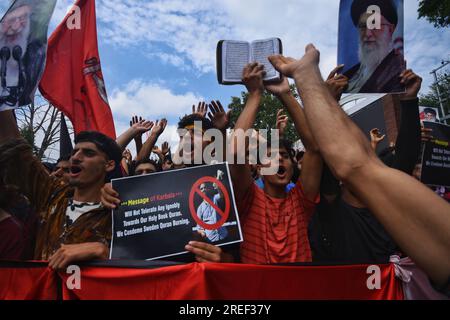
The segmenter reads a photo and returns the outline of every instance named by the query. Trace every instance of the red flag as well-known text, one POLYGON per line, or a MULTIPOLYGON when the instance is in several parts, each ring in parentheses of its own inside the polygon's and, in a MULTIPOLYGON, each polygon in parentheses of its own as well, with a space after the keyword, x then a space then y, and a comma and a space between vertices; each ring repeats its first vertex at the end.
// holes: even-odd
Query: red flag
POLYGON ((48 41, 47 64, 39 88, 44 97, 70 119, 74 127, 76 133, 87 130, 95 130, 115 139, 115 129, 111 110, 108 101, 105 86, 101 69, 98 49, 95 6, 95 0, 78 0, 71 11, 53 33, 48 41))

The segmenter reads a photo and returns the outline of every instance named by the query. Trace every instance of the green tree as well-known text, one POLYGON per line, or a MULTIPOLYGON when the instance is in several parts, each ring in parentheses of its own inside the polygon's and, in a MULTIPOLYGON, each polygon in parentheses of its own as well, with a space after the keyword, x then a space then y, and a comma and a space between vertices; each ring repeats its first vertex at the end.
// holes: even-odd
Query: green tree
POLYGON ((450 26, 450 0, 421 0, 419 4, 418 14, 419 12, 419 18, 425 18, 431 23, 433 23, 436 28, 444 28, 450 26))
MULTIPOLYGON (((279 99, 266 91, 263 95, 261 102, 261 106, 256 118, 254 128, 258 130, 264 129, 268 130, 268 139, 271 135, 270 129, 276 129, 277 111, 284 108, 279 99)), ((229 106, 231 113, 231 124, 233 128, 244 108, 248 98, 248 92, 242 92, 240 97, 232 97, 232 101, 229 106)), ((293 143, 299 140, 299 137, 291 119, 290 120, 285 132, 285 138, 289 140, 293 143)), ((290 86, 296 98, 298 98, 298 95, 294 86, 290 86)), ((284 114, 288 115, 286 111, 284 114)))
POLYGON ((443 101, 445 116, 450 114, 450 75, 446 74, 442 74, 438 76, 439 81, 439 85, 435 84, 431 85, 430 90, 427 94, 420 96, 420 106, 433 107, 438 108, 441 113, 441 109, 439 101, 437 88, 439 86, 439 90, 441 94, 441 100, 443 101))

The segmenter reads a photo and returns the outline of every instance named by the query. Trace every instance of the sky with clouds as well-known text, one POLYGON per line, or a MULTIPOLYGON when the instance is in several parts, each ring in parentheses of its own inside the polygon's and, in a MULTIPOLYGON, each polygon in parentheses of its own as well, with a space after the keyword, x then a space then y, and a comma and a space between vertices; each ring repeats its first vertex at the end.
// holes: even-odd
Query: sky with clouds
MULTIPOLYGON (((218 41, 224 39, 249 41, 274 37, 282 38, 284 54, 300 58, 306 44, 313 42, 321 52, 321 69, 324 76, 336 65, 337 57, 338 18, 339 0, 286 0, 282 1, 264 0, 161 0, 157 1, 139 0, 96 0, 100 56, 110 103, 115 119, 117 135, 125 130, 132 115, 136 114, 152 120, 166 116, 170 125, 161 139, 177 142, 176 127, 179 117, 187 113, 200 100, 220 99, 224 105, 229 105, 232 96, 240 96, 243 86, 220 86, 217 81, 215 69, 216 46, 218 41)), ((450 29, 436 29, 424 19, 417 20, 418 0, 405 0, 405 54, 409 67, 424 78, 423 92, 427 91, 433 79, 429 73, 444 58, 449 58, 450 29)), ((53 31, 74 1, 58 0, 49 31, 53 31)), ((1 12, 5 12, 8 4, 4 0, 0 6, 1 12)))

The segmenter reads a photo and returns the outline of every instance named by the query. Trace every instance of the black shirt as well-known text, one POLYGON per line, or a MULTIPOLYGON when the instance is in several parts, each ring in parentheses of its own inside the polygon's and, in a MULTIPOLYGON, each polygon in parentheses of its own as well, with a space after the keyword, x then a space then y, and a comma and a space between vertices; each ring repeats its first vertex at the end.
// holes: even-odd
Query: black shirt
POLYGON ((314 262, 329 263, 337 262, 348 263, 388 263, 391 255, 397 253, 397 246, 381 225, 368 209, 364 208, 356 208, 349 205, 339 197, 334 203, 328 203, 323 199, 317 208, 309 227, 309 238, 314 262))

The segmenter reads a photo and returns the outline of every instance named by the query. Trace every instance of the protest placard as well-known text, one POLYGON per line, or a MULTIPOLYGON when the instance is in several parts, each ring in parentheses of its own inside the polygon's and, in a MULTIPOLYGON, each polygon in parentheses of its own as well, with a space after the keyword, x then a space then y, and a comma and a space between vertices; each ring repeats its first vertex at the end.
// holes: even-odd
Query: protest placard
POLYGON ((150 260, 166 258, 186 253, 185 246, 190 240, 201 240, 218 246, 222 246, 242 241, 242 234, 235 203, 228 165, 224 163, 215 165, 176 170, 148 175, 117 179, 112 181, 113 188, 119 193, 121 200, 120 206, 113 211, 113 235, 110 255, 111 259, 125 259, 150 260))
POLYGON ((450 126, 434 122, 424 121, 423 124, 425 128, 433 130, 429 133, 433 137, 430 141, 425 143, 422 160, 421 181, 425 184, 432 186, 439 186, 450 187, 450 126))

